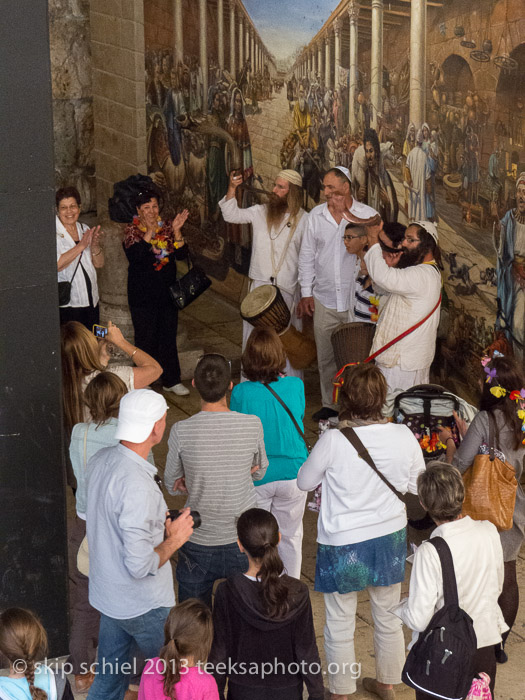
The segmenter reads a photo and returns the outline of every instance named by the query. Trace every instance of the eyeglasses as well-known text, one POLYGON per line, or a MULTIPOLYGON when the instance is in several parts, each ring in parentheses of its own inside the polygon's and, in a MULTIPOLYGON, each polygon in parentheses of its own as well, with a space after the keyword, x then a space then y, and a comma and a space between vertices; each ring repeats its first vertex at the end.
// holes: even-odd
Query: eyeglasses
POLYGON ((419 243, 420 241, 420 239, 418 238, 414 238, 405 236, 403 240, 409 243, 419 243))
POLYGON ((361 234, 349 235, 351 234, 346 234, 341 237, 345 241, 350 241, 359 238, 365 237, 368 234, 364 233, 359 233, 361 234))

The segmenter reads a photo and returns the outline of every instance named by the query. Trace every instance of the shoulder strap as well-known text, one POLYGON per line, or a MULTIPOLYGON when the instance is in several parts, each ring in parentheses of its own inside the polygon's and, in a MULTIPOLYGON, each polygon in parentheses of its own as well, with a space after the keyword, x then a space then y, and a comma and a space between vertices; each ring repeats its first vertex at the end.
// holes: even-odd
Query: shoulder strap
POLYGON ((402 495, 377 468, 367 449, 363 444, 353 428, 343 428, 340 432, 346 437, 356 450, 358 456, 366 462, 397 497, 404 503, 404 499, 402 495))
POLYGON ((297 431, 303 440, 307 448, 308 452, 310 452, 312 448, 306 439, 304 432, 301 429, 295 418, 289 408, 281 398, 268 384, 263 384, 277 400, 285 410, 289 416, 293 423, 297 431))
POLYGON ((455 572, 451 551, 445 539, 440 536, 430 538, 429 541, 437 550, 440 560, 442 569, 443 583, 444 605, 454 604, 459 606, 457 587, 455 572))
POLYGON ((81 262, 82 254, 83 256, 83 250, 80 255, 76 266, 74 272, 70 281, 71 284, 77 272, 79 266, 81 262))

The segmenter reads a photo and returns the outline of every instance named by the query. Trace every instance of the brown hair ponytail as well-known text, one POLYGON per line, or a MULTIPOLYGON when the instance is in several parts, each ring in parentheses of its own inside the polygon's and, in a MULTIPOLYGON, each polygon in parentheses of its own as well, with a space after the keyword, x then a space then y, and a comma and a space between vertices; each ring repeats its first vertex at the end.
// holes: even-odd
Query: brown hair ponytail
POLYGON ((264 509, 253 508, 244 512, 239 518, 237 524, 237 531, 240 542, 252 559, 260 562, 260 567, 257 575, 262 585, 262 596, 268 615, 273 618, 283 617, 289 609, 288 596, 288 588, 281 578, 284 568, 283 563, 278 553, 279 533, 277 521, 273 515, 264 509))
POLYGON ((210 651, 213 638, 213 629, 211 613, 210 609, 201 601, 193 598, 186 600, 172 608, 166 621, 164 629, 165 643, 161 650, 159 655, 164 664, 163 672, 164 678, 163 689, 165 696, 176 700, 175 684, 181 680, 182 661, 191 656, 195 664, 206 661, 210 651))
MULTIPOLYGON (((10 608, 0 613, 0 651, 12 665, 16 661, 23 660, 26 666, 24 674, 28 682, 32 700, 47 700, 48 696, 44 690, 35 687, 35 661, 43 657, 47 650, 47 635, 42 625, 36 616, 30 611, 20 608, 10 608)), ((22 669, 13 669, 17 671, 22 669)))

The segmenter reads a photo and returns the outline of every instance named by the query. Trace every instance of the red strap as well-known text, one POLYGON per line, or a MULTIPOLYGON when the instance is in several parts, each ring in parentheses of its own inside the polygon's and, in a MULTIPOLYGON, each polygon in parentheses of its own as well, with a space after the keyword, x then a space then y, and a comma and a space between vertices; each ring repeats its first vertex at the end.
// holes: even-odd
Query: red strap
MULTIPOLYGON (((430 318, 440 306, 442 298, 441 293, 435 306, 425 317, 410 328, 399 335, 364 360, 363 363, 368 363, 384 352, 398 342, 413 332, 430 318)), ((347 363, 337 373, 334 378, 334 380, 338 379, 346 368, 353 365, 354 365, 359 363, 347 363)), ((341 386, 335 380, 334 382, 335 387, 341 386)))

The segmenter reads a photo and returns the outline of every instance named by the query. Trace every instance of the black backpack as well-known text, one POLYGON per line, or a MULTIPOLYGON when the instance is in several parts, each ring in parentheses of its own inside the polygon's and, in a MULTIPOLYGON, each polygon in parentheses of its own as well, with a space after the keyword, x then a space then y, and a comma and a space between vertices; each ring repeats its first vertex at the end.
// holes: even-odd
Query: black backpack
POLYGON ((448 545, 442 537, 434 537, 428 541, 435 546, 441 562, 444 594, 444 606, 435 613, 425 631, 420 634, 417 641, 408 654, 402 673, 402 679, 405 684, 428 695, 445 700, 462 700, 468 695, 474 675, 473 668, 473 661, 477 648, 477 640, 472 621, 469 615, 459 607, 457 587, 452 556, 448 545))
POLYGON ((115 183, 113 189, 113 197, 108 200, 108 213, 111 220, 120 223, 131 223, 137 212, 135 205, 136 198, 139 193, 145 191, 151 192, 157 197, 161 196, 151 177, 139 174, 129 177, 125 180, 115 183))

